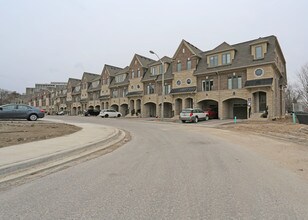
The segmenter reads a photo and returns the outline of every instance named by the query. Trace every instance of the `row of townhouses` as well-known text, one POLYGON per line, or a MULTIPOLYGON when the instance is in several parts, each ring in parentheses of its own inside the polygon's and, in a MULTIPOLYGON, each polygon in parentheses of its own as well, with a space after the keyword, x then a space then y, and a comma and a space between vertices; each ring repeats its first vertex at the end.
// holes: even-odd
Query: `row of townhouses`
POLYGON ((117 110, 125 116, 131 116, 139 113, 140 117, 155 117, 161 115, 161 104, 164 103, 164 117, 169 118, 179 115, 183 108, 197 107, 205 110, 209 108, 218 112, 219 119, 238 118, 259 118, 263 112, 267 110, 269 119, 283 116, 285 112, 285 89, 287 84, 286 67, 286 62, 276 36, 269 36, 232 45, 224 42, 212 50, 202 51, 183 39, 172 57, 165 56, 158 60, 135 54, 129 65, 123 68, 104 64, 101 74, 96 74, 84 72, 81 79, 69 78, 67 83, 59 83, 55 86, 42 88, 27 95, 27 101, 31 105, 43 108, 50 114, 54 114, 59 111, 64 111, 70 115, 82 114, 83 110, 94 109, 98 110, 110 108, 117 110), (162 91, 166 92, 162 96, 162 91))

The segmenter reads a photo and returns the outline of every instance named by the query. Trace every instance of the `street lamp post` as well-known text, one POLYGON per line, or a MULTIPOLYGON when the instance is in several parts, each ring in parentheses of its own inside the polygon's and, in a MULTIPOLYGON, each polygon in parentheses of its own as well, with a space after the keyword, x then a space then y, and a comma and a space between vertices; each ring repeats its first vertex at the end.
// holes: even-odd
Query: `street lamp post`
POLYGON ((164 77, 165 69, 164 71, 165 67, 164 69, 164 63, 160 58, 154 51, 150 50, 149 52, 152 54, 156 55, 157 59, 158 58, 162 65, 162 99, 161 114, 161 121, 164 121, 164 102, 165 92, 164 77))

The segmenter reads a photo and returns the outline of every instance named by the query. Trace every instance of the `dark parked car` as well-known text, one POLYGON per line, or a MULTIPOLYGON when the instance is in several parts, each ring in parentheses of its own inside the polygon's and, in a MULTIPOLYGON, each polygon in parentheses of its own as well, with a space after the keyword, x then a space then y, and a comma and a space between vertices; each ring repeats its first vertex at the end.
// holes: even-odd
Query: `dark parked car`
POLYGON ((23 104, 6 104, 8 105, 4 105, 0 106, 0 119, 26 119, 30 121, 35 121, 39 118, 43 118, 45 115, 45 114, 44 110, 39 109, 32 106, 27 105, 23 104))
POLYGON ((84 116, 95 116, 99 115, 100 111, 95 109, 88 109, 88 110, 84 112, 84 116))

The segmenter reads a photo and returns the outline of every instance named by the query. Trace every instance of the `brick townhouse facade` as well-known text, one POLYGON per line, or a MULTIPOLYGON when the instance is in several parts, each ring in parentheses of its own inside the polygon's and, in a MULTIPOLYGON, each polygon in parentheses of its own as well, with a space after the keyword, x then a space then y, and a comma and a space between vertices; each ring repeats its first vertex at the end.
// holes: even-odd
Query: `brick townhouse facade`
POLYGON ((286 63, 278 41, 274 35, 232 45, 224 42, 212 50, 202 51, 185 40, 181 41, 177 49, 172 57, 163 56, 159 61, 135 53, 128 67, 122 68, 109 65, 104 66, 101 74, 84 73, 81 79, 69 78, 66 86, 52 89, 45 89, 31 95, 29 103, 33 105, 43 107, 52 114, 56 111, 64 110, 71 115, 77 115, 88 109, 100 109, 112 108, 120 112, 125 116, 138 115, 142 117, 155 117, 161 115, 162 96, 163 86, 165 91, 164 98, 164 117, 169 118, 178 116, 183 108, 197 107, 205 110, 209 108, 217 112, 220 119, 239 118, 259 118, 264 111, 268 111, 268 118, 284 117, 285 111, 285 89, 287 84, 286 63), (164 74, 164 85, 162 85, 162 78, 164 74))

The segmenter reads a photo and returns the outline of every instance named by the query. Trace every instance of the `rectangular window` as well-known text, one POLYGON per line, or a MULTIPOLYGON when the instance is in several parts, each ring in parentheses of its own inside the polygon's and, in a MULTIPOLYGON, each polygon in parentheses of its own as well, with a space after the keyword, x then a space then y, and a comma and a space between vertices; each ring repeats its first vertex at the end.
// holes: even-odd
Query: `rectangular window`
POLYGON ((156 67, 151 67, 151 75, 156 75, 156 67))
POLYGON ((147 94, 154 94, 154 85, 149 84, 147 87, 147 94))
POLYGON ((138 70, 137 72, 137 76, 139 79, 140 75, 140 70, 138 70))
POLYGON ((181 62, 178 62, 177 65, 177 72, 180 72, 182 69, 181 62))
POLYGON ((123 96, 121 97, 125 97, 127 93, 127 88, 124 88, 123 91, 123 96))
POLYGON ((187 60, 187 70, 191 70, 191 60, 187 60))
POLYGON ((112 94, 113 98, 117 98, 118 96, 118 91, 117 90, 113 90, 112 94))
MULTIPOLYGON (((125 74, 121 74, 123 75, 119 75, 115 77, 115 81, 116 83, 123 82, 125 79, 125 74)), ((109 81, 109 77, 107 80, 109 81)))
POLYGON ((228 89, 241 89, 242 87, 242 77, 240 76, 236 76, 232 77, 229 77, 228 80, 228 89))
POLYGON ((135 78, 135 74, 133 70, 132 73, 132 79, 135 78))
POLYGON ((211 56, 210 59, 210 67, 218 66, 218 57, 216 54, 215 56, 211 56))
POLYGON ((237 80, 238 80, 237 87, 239 89, 243 88, 242 87, 242 77, 238 77, 237 80))
POLYGON ((209 91, 213 90, 213 80, 203 80, 202 83, 202 91, 209 91))
POLYGON ((164 86, 166 87, 164 88, 165 90, 165 95, 171 94, 170 93, 171 89, 171 85, 169 84, 164 86))
POLYGON ((163 64, 161 64, 160 67, 160 74, 164 73, 163 72, 163 64))
POLYGON ((230 53, 225 53, 227 54, 223 54, 222 57, 222 64, 224 65, 232 63, 231 62, 231 57, 230 53))
POLYGON ((256 46, 255 49, 255 59, 259 59, 263 58, 263 53, 262 46, 256 46))

